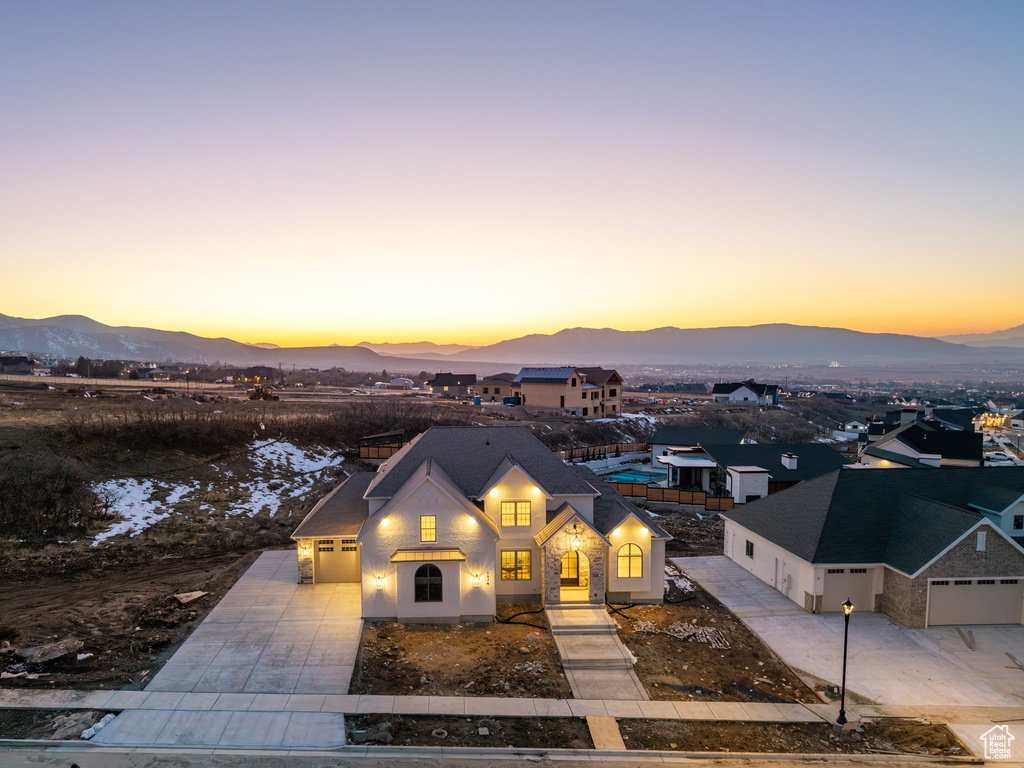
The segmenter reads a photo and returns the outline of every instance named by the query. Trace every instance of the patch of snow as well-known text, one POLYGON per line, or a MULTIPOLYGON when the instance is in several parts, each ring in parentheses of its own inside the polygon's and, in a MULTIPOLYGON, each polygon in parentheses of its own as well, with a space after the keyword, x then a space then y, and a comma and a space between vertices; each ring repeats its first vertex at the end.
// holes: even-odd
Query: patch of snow
POLYGON ((327 469, 339 466, 344 459, 340 454, 331 452, 305 451, 288 442, 273 440, 253 442, 250 458, 263 477, 252 482, 239 484, 239 488, 250 495, 248 501, 232 507, 228 514, 246 514, 251 517, 266 509, 272 518, 277 513, 285 499, 300 497, 309 492, 327 469), (280 486, 275 489, 271 485, 280 486))
POLYGON ((184 485, 170 485, 150 480, 141 481, 133 478, 125 478, 97 484, 92 488, 99 496, 111 499, 111 511, 122 518, 95 537, 92 545, 96 546, 101 542, 114 536, 125 534, 135 536, 154 524, 170 516, 173 505, 181 501, 188 493, 198 490, 196 486, 184 485), (166 492, 164 502, 152 497, 166 492))
POLYGON ((77 660, 80 661, 93 657, 94 654, 90 653, 79 653, 76 657, 77 660))

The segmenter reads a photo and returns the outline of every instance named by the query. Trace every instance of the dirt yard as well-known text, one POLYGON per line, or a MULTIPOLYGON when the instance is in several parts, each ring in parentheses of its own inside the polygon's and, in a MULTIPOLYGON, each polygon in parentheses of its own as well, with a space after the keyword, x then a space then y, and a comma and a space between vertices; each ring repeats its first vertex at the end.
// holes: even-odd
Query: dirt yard
POLYGON ((898 720, 885 720, 863 725, 863 733, 835 734, 830 724, 667 721, 651 720, 620 720, 619 725, 627 749, 731 752, 885 754, 904 753, 951 756, 971 754, 945 726, 898 720))
MULTIPOLYGON (((611 614, 619 628, 619 637, 638 659, 634 669, 653 700, 698 700, 768 702, 819 702, 818 698, 764 643, 719 602, 699 588, 692 599, 673 604, 618 607, 620 612, 611 614), (720 630, 731 647, 721 650, 694 640, 681 640, 671 636, 638 632, 634 625, 636 621, 650 621, 660 630, 676 622, 694 623, 720 630)), ((684 595, 673 586, 669 593, 669 600, 680 600, 684 595)))
MULTIPOLYGON (((36 646, 72 636, 85 644, 79 652, 42 664, 36 679, 25 677, 3 679, 3 687, 139 688, 150 679, 175 648, 184 640, 260 552, 198 556, 164 555, 144 564, 118 565, 103 562, 98 554, 95 570, 78 572, 70 576, 37 567, 7 578, 0 593, 0 641, 10 641, 12 648, 36 646), (183 607, 172 595, 190 591, 205 591, 211 594, 183 607)), ((12 652, 0 655, 0 670, 19 661, 12 652)))
POLYGON ((18 709, 4 710, 0 709, 0 739, 34 739, 79 740, 82 732, 91 727, 103 718, 106 712, 91 710, 28 710, 18 709))
POLYGON ((592 749, 594 745, 585 721, 577 718, 470 718, 423 716, 368 715, 345 719, 351 744, 385 744, 404 746, 499 747, 592 749), (433 735, 439 728, 444 734, 433 735))
POLYGON ((657 515, 656 522, 675 538, 666 543, 666 557, 722 555, 724 543, 724 520, 716 513, 709 513, 701 506, 668 504, 657 502, 647 502, 640 499, 629 499, 634 503, 657 515))
MULTIPOLYGON (((564 676, 558 655, 543 613, 519 616, 514 624, 492 623, 426 624, 370 623, 365 624, 350 693, 357 694, 531 697, 550 698, 571 698, 571 690, 564 676)), ((539 606, 498 606, 498 619, 507 619, 518 612, 538 610, 539 606)))

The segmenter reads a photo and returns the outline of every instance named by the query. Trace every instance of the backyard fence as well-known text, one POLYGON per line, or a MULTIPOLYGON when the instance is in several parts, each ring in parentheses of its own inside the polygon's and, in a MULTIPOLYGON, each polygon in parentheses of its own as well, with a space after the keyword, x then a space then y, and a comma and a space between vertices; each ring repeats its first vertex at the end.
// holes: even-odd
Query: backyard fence
POLYGON ((380 444, 376 445, 359 445, 359 458, 364 459, 388 459, 396 453, 402 448, 402 444, 380 444))
POLYGON ((650 450, 650 443, 618 443, 569 449, 554 452, 557 457, 563 460, 577 460, 588 461, 606 459, 610 455, 622 453, 647 452, 650 450))
POLYGON ((610 486, 624 496, 637 497, 654 502, 663 502, 694 505, 703 505, 708 511, 727 511, 734 508, 736 502, 730 497, 719 497, 709 496, 703 491, 692 491, 648 485, 640 483, 623 483, 609 482, 610 486))

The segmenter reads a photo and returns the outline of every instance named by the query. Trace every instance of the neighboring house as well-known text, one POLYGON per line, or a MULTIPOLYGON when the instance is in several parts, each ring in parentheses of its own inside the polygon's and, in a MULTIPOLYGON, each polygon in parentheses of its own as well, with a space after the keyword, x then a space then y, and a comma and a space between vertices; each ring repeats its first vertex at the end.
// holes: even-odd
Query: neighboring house
POLYGON ((650 439, 652 467, 658 467, 660 463, 668 468, 667 487, 694 488, 707 485, 702 479, 706 470, 714 469, 715 465, 703 452, 702 445, 742 444, 747 432, 743 429, 706 428, 692 427, 664 426, 658 429, 650 439), (661 461, 660 457, 675 457, 670 461, 661 461))
POLYGON ((534 407, 558 409, 572 415, 585 417, 616 416, 621 412, 621 391, 622 379, 615 371, 598 368, 546 367, 523 368, 512 382, 513 394, 520 397, 523 405, 534 407))
POLYGON ((399 377, 389 381, 387 384, 387 389, 392 390, 408 390, 413 389, 415 385, 412 379, 404 377, 399 377))
POLYGON ((10 375, 31 375, 34 369, 37 365, 36 361, 25 356, 7 356, 5 357, 0 357, 0 373, 10 375))
POLYGON ((476 390, 484 402, 501 402, 504 398, 513 396, 512 388, 516 375, 510 372, 506 372, 484 377, 477 382, 476 390))
MULTIPOLYGON (((738 504, 747 503, 850 465, 850 460, 828 445, 819 443, 793 444, 766 444, 703 445, 703 456, 712 463, 712 468, 702 469, 700 488, 712 496, 731 497, 738 504)), ((660 463, 672 466, 672 456, 659 458, 660 463)), ((678 472, 669 475, 675 477, 678 472)))
POLYGON ((976 427, 980 409, 936 407, 930 410, 927 415, 927 419, 938 422, 947 430, 974 432, 976 427))
POLYGON ((865 433, 868 427, 868 423, 857 419, 845 422, 843 431, 851 433, 865 433))
POLYGON ((837 612, 848 597, 859 610, 882 612, 909 627, 981 624, 1020 624, 1024 618, 1024 550, 995 519, 1004 515, 978 511, 981 505, 1003 506, 1014 517, 1024 497, 1024 468, 991 469, 959 467, 901 471, 837 471, 724 514, 725 522, 724 553, 731 559, 811 613, 837 612))
POLYGON ((744 405, 778 405, 779 387, 775 385, 760 384, 751 380, 743 382, 715 384, 712 390, 712 401, 744 405))
POLYGON ((1024 411, 1011 416, 1009 420, 1009 424, 1011 428, 1016 429, 1024 429, 1024 411))
POLYGON ((368 619, 431 622, 491 620, 499 603, 563 603, 662 602, 666 541, 671 537, 642 510, 631 504, 588 468, 567 466, 523 427, 434 427, 419 435, 373 473, 355 473, 317 504, 292 535, 299 545, 299 582, 361 582, 363 616, 368 619))
POLYGON ((476 374, 455 374, 449 373, 438 373, 427 385, 432 393, 449 397, 464 397, 470 394, 477 381, 476 374))
POLYGON ((902 425, 881 436, 876 440, 863 446, 859 459, 859 466, 890 469, 895 468, 953 466, 983 466, 983 433, 971 431, 956 431, 943 428, 937 421, 919 421, 902 425))

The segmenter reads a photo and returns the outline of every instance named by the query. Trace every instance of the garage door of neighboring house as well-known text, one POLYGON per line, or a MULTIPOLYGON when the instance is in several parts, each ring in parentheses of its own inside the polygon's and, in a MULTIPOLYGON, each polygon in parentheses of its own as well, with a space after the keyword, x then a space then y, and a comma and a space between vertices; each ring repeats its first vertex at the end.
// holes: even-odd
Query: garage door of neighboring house
POLYGON ((316 542, 314 566, 314 581, 317 583, 360 582, 360 569, 359 548, 354 539, 321 539, 316 542))
POLYGON ((929 582, 928 626, 980 624, 1020 624, 1022 620, 1022 607, 1024 603, 1024 578, 985 578, 981 579, 953 579, 933 580, 929 582))
POLYGON ((856 610, 867 611, 874 611, 873 577, 872 569, 864 568, 828 568, 825 573, 823 591, 822 612, 840 612, 842 603, 849 599, 854 605, 856 610))

